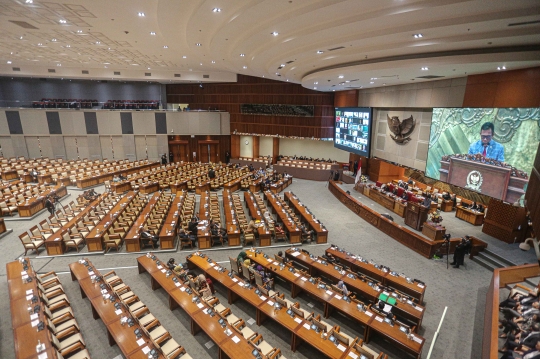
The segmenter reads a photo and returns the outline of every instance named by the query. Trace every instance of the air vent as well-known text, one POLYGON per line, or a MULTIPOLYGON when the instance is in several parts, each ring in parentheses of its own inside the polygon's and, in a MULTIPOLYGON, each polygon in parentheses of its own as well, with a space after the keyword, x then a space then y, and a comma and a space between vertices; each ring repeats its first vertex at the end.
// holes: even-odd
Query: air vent
POLYGON ((145 73, 145 76, 151 76, 151 73, 145 73))
POLYGON ((20 68, 18 67, 13 67, 12 70, 15 71, 20 71, 20 68))
POLYGON ((89 74, 89 71, 87 70, 82 70, 82 74, 89 74))
POLYGON ((48 72, 50 73, 54 73, 57 71, 54 69, 48 69, 48 72))
POLYGON ((294 60, 290 60, 292 61, 287 61, 286 64, 289 64, 294 62, 294 60))
POLYGON ((431 75, 427 75, 425 76, 421 76, 416 78, 425 79, 431 79, 442 78, 446 76, 431 75))
POLYGON ((327 50, 329 51, 333 51, 341 49, 342 49, 346 48, 343 46, 338 47, 329 49, 327 50))
POLYGON ((174 77, 181 77, 181 74, 174 74, 174 77))
POLYGON ((22 21, 8 20, 8 21, 13 23, 17 25, 26 29, 40 29, 26 22, 22 21))
POLYGON ((279 70, 283 68, 283 66, 280 66, 276 69, 279 70))
POLYGON ((118 76, 122 74, 120 73, 122 72, 116 71, 115 70, 114 75, 118 76))
POLYGON ((540 20, 535 20, 533 21, 524 22, 516 23, 512 23, 508 24, 509 27, 518 26, 522 26, 534 24, 540 23, 540 20))
POLYGON ((204 76, 202 77, 207 79, 211 76, 207 75, 203 75, 204 76))

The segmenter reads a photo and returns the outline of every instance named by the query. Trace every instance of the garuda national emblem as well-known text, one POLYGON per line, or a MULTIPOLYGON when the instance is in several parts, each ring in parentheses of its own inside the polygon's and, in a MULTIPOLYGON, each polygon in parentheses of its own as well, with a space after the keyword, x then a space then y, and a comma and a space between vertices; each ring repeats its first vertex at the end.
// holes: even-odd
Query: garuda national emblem
POLYGON ((405 144, 411 140, 410 136, 415 128, 416 122, 412 115, 408 118, 407 118, 402 121, 400 121, 398 116, 394 116, 391 118, 387 115, 388 126, 391 131, 395 136, 389 135, 396 143, 401 144, 405 144))

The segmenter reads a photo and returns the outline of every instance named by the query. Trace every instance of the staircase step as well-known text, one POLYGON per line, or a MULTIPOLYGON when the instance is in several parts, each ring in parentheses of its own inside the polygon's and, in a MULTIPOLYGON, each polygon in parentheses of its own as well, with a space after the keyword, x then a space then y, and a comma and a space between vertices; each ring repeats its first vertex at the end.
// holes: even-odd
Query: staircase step
POLYGON ((492 264, 494 263, 489 262, 478 256, 474 256, 472 260, 477 263, 493 272, 496 267, 492 264))
POLYGON ((486 253, 482 252, 481 251, 478 255, 481 259, 489 263, 491 263, 494 268, 503 268, 508 266, 507 264, 501 261, 497 258, 493 257, 490 255, 486 253))
POLYGON ((483 253, 491 257, 496 259, 498 262, 506 264, 504 265, 506 266, 515 266, 519 264, 514 263, 495 253, 487 249, 479 253, 483 253))

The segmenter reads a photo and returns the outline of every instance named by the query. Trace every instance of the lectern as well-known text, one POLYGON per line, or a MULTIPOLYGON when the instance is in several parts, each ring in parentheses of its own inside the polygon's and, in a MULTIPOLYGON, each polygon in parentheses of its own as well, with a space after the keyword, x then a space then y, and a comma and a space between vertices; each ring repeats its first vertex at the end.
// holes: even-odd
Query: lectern
POLYGON ((421 230, 424 223, 427 219, 429 209, 421 205, 421 204, 409 201, 405 210, 405 224, 419 231, 421 230))

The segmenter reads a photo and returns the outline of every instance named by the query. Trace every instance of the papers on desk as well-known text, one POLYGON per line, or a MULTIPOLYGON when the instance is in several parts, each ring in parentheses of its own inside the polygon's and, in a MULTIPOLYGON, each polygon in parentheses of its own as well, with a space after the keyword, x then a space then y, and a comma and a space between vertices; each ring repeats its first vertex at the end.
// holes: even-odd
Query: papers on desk
POLYGON ((358 357, 358 355, 352 352, 349 352, 348 356, 349 356, 354 359, 357 359, 358 357))
POLYGON ((238 285, 242 287, 244 286, 244 283, 243 282, 239 282, 238 285))
POLYGON ((181 283, 177 282, 175 284, 176 287, 180 287, 181 285, 181 283))
POLYGON ((308 323, 304 323, 303 326, 305 329, 310 330, 310 325, 308 323))
POLYGON ((370 317, 372 317, 373 314, 371 312, 367 311, 364 313, 370 317))
POLYGON ((293 256, 296 257, 301 254, 299 253, 301 252, 296 251, 290 254, 293 256))
POLYGON ((61 238, 58 238, 54 239, 54 241, 59 241, 60 239, 61 238))
POLYGON ((235 282, 238 282, 238 279, 237 278, 233 278, 231 279, 235 282))
POLYGON ((89 272, 90 277, 91 276, 96 274, 92 271, 93 272, 89 272))
POLYGON ((271 264, 274 262, 270 259, 267 259, 268 263, 271 264))
POLYGON ((38 359, 48 359, 48 357, 47 353, 43 353, 38 355, 38 359))
MULTIPOLYGON (((185 292, 186 288, 185 287, 181 287, 180 290, 183 292, 185 292)), ((179 284, 178 282, 177 284, 179 284)))
POLYGON ((419 283, 416 285, 421 288, 425 288, 425 286, 419 283))
POLYGON ((240 342, 240 339, 235 335, 232 339, 236 344, 240 342))
POLYGON ((264 300, 268 299, 267 298, 263 296, 259 296, 260 299, 264 301, 264 300))
POLYGON ((326 290, 326 294, 331 295, 333 294, 333 292, 329 290, 326 290))
POLYGON ((150 352, 150 348, 147 346, 142 349, 142 350, 144 354, 148 354, 150 352))
POLYGON ((31 293, 30 295, 28 295, 26 296, 26 300, 31 300, 33 296, 31 293))
POLYGON ((294 321, 298 323, 301 323, 302 321, 303 320, 297 317, 295 317, 294 321))
POLYGON ((210 262, 210 266, 213 267, 216 265, 216 264, 212 262, 211 264, 210 262))
POLYGON ((160 265, 157 266, 158 269, 162 269, 163 267, 160 265))
POLYGON ((343 352, 347 349, 346 347, 341 344, 340 344, 336 347, 343 352))
POLYGON ((391 295, 387 292, 385 291, 382 293, 386 295, 386 296, 390 296, 391 295))
POLYGON ((21 277, 24 281, 25 280, 30 277, 27 275, 25 275, 21 277))
POLYGON ((21 273, 22 277, 23 275, 27 275, 27 272, 26 271, 22 271, 21 273))
POLYGON ((28 295, 33 293, 33 289, 30 289, 26 291, 27 296, 28 295))
POLYGON ((383 322, 383 318, 382 318, 378 316, 377 315, 375 319, 380 322, 383 322))
POLYGON ((122 310, 120 309, 116 310, 115 309, 115 314, 118 315, 122 314, 122 310))
POLYGON ((301 280, 306 281, 307 281, 307 278, 305 277, 301 277, 301 280))
POLYGON ((34 320, 38 318, 39 314, 35 313, 37 314, 32 314, 30 317, 31 320, 34 320))
POLYGON ((333 297, 339 300, 343 299, 342 298, 342 296, 341 296, 337 294, 333 297))
POLYGON ((296 273, 294 273, 295 278, 296 277, 300 277, 300 274, 296 273))
POLYGON ((416 342, 420 344, 422 343, 422 340, 419 338, 413 335, 411 335, 412 339, 416 342))
POLYGON ((138 339, 137 342, 138 345, 141 346, 145 344, 145 340, 141 338, 142 339, 138 339))
POLYGON ((102 291, 101 289, 101 294, 106 294, 107 292, 107 290, 103 289, 102 291))
POLYGON ((204 314, 208 314, 208 309, 206 308, 204 309, 203 310, 204 314))
POLYGON ((202 303, 198 303, 197 306, 197 307, 202 309, 204 306, 202 303))
POLYGON ((391 311, 392 307, 390 305, 386 304, 385 305, 383 309, 383 311, 387 313, 391 311))
POLYGON ((163 273, 166 273, 166 269, 161 269, 162 274, 163 273))
POLYGON ((31 322, 31 326, 34 327, 38 325, 39 324, 39 320, 35 320, 31 322))
POLYGON ((266 303, 269 304, 267 305, 274 306, 274 302, 270 300, 266 303))
POLYGON ((414 306, 414 310, 415 309, 421 312, 423 311, 423 308, 422 308, 418 306, 414 306))
POLYGON ((97 277, 95 275, 91 275, 93 276, 90 276, 91 280, 93 280, 97 277))

